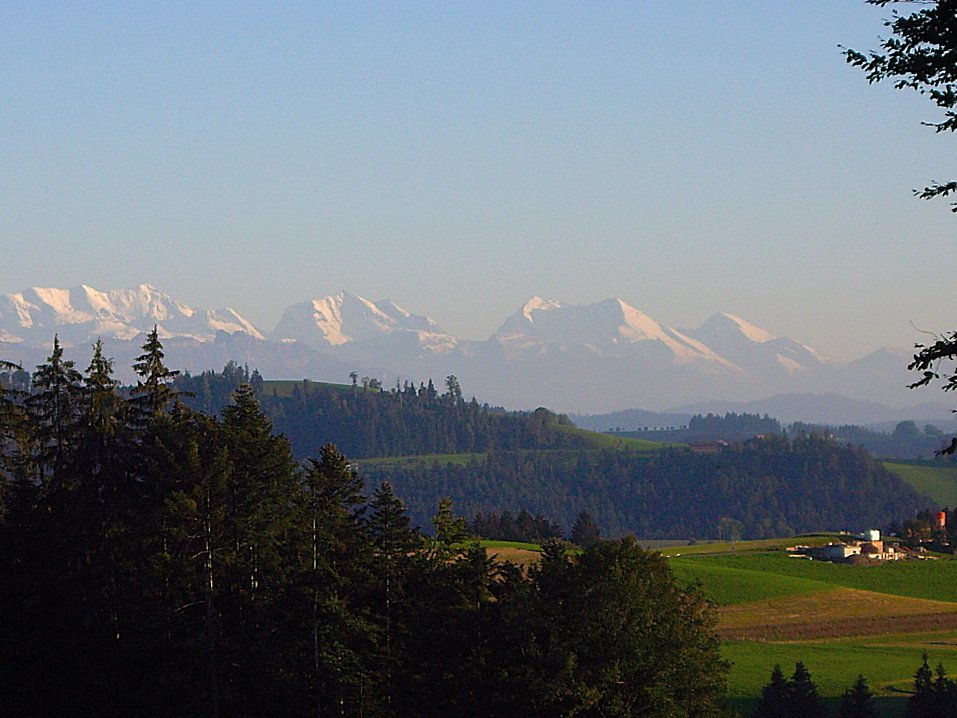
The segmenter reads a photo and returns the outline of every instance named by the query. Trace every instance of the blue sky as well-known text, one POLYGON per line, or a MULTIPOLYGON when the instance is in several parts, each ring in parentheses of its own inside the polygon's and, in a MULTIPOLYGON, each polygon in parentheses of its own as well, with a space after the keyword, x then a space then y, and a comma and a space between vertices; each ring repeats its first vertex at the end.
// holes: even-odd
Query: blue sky
POLYGON ((949 297, 954 275, 949 260, 957 224, 945 201, 920 202, 911 188, 957 177, 953 138, 920 126, 938 116, 930 101, 867 80, 845 64, 838 45, 873 49, 889 11, 854 0, 749 3, 716 1, 681 3, 58 3, 6 2, 0 5, 0 294, 35 286, 118 288, 148 282, 194 306, 232 307, 268 331, 288 304, 346 289, 373 299, 389 298, 467 338, 484 338, 533 294, 581 304, 617 295, 665 324, 695 327, 716 311, 729 311, 842 360, 885 345, 908 346, 924 337, 913 328, 957 329, 949 297))

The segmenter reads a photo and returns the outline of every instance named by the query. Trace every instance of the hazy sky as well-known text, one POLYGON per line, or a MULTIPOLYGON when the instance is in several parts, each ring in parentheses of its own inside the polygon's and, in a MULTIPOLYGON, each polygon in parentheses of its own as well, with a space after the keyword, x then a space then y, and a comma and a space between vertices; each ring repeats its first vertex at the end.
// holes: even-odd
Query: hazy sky
POLYGON ((196 307, 232 307, 269 331, 286 305, 345 289, 373 299, 388 298, 466 338, 484 338, 533 294, 580 304, 618 296, 671 327, 695 327, 716 311, 730 311, 842 360, 884 345, 909 346, 923 337, 912 327, 957 329, 952 297, 956 220, 946 201, 914 200, 912 188, 957 177, 955 138, 920 126, 939 117, 931 101, 866 81, 862 72, 846 65, 838 45, 875 49, 889 11, 852 0, 582 3, 576 2, 293 3, 40 3, 6 1, 0 13, 0 295, 33 286, 120 288, 147 282, 196 307))

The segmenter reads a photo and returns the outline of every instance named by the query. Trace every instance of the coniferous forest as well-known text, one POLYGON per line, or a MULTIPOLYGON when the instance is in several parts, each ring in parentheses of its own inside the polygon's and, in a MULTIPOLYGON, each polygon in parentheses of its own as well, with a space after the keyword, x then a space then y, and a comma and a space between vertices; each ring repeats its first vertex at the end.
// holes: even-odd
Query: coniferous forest
POLYGON ((694 424, 698 432, 733 419, 764 436, 729 445, 716 453, 696 453, 683 446, 649 454, 596 446, 572 430, 566 418, 541 408, 533 412, 507 412, 464 399, 455 377, 449 377, 441 394, 430 381, 417 387, 409 383, 386 390, 377 387, 323 385, 305 382, 280 395, 253 372, 231 363, 222 371, 175 378, 175 387, 190 394, 183 401, 207 413, 219 412, 243 381, 255 386, 262 410, 291 442, 296 455, 304 458, 317 453, 326 437, 362 466, 364 477, 373 488, 387 481, 405 503, 414 524, 427 526, 439 499, 449 495, 484 537, 534 539, 550 532, 528 525, 520 532, 488 516, 527 512, 558 525, 565 536, 583 510, 593 517, 606 537, 631 533, 642 538, 714 538, 722 516, 741 522, 744 538, 766 538, 813 531, 875 527, 931 507, 932 502, 886 470, 862 448, 812 430, 785 437, 776 421, 759 417, 703 417, 694 424), (398 462, 362 459, 411 455, 419 458, 398 462), (452 460, 443 454, 471 454, 452 460))
POLYGON ((261 409, 251 384, 241 383, 217 418, 188 408, 177 391, 154 330, 134 367, 139 379, 131 391, 121 391, 98 344, 85 372, 64 359, 58 342, 25 389, 8 386, 0 392, 0 467, 3 473, 0 530, 0 713, 23 716, 515 716, 721 716, 727 666, 720 660, 709 609, 698 590, 678 586, 661 556, 640 549, 632 539, 599 542, 573 557, 558 543, 547 544, 541 563, 530 570, 491 561, 482 549, 468 543, 465 523, 445 500, 435 506, 430 537, 417 531, 388 481, 369 492, 347 458, 331 443, 301 462, 261 409))

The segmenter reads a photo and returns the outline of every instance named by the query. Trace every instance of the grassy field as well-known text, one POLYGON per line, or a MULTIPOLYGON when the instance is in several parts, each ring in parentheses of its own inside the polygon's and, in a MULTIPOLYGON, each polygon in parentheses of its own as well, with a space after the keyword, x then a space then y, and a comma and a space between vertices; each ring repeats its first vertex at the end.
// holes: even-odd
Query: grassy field
POLYGON ((930 465, 919 463, 883 462, 884 467, 901 478, 919 492, 929 496, 942 506, 957 506, 957 466, 930 465))
POLYGON ((677 546, 670 546, 662 548, 662 553, 672 556, 678 556, 708 554, 732 554, 740 552, 745 554, 766 551, 781 550, 798 544, 810 546, 822 546, 841 539, 841 535, 832 533, 816 533, 787 538, 778 538, 736 542, 733 544, 729 542, 710 542, 691 545, 677 546))
POLYGON ((851 639, 822 642, 768 642, 742 641, 726 642, 723 647, 723 656, 732 663, 729 699, 732 707, 745 717, 752 712, 763 685, 767 683, 774 663, 780 664, 786 675, 791 674, 797 661, 804 662, 832 716, 836 715, 841 694, 852 684, 858 674, 864 675, 876 697, 876 705, 881 716, 888 718, 902 718, 914 673, 920 664, 922 653, 927 650, 932 666, 941 661, 949 669, 957 668, 957 632, 896 636, 892 634, 868 640, 851 639))
POLYGON ((637 453, 654 453, 670 446, 679 446, 679 444, 671 444, 627 437, 621 437, 579 428, 572 425, 562 424, 555 426, 561 431, 584 438, 592 448, 597 449, 622 450, 637 453))
MULTIPOLYGON (((731 662, 729 701, 742 717, 750 714, 775 662, 789 675, 797 661, 804 662, 834 716, 842 693, 860 673, 866 677, 876 695, 879 714, 886 718, 901 718, 923 651, 927 651, 932 665, 940 662, 952 673, 957 672, 957 560, 945 559, 857 566, 790 558, 785 552, 760 550, 767 542, 738 542, 736 554, 718 553, 719 545, 701 547, 707 554, 672 556, 668 561, 680 582, 699 581, 704 591, 718 606, 718 631, 723 640, 723 656, 731 662)), ((787 543, 809 543, 804 536, 787 543)))
POLYGON ((466 467, 471 461, 484 461, 487 455, 483 453, 456 453, 454 454, 441 454, 413 455, 389 457, 376 457, 361 459, 355 461, 360 470, 365 467, 403 468, 414 467, 420 464, 430 466, 436 463, 443 465, 452 464, 466 467))
MULTIPOLYGON (((782 577, 822 582, 829 585, 908 597, 957 602, 957 560, 938 560, 889 562, 873 566, 857 566, 791 558, 783 552, 692 557, 680 556, 671 559, 671 564, 678 576, 693 577, 700 571, 704 575, 711 574, 719 579, 731 574, 716 574, 715 567, 750 571, 749 577, 754 578, 755 574, 767 577, 767 581, 775 581, 782 577)), ((721 585, 719 580, 706 581, 702 578, 706 593, 721 585)), ((742 602, 749 600, 747 593, 741 593, 742 602)), ((722 595, 715 593, 715 601, 722 595)))

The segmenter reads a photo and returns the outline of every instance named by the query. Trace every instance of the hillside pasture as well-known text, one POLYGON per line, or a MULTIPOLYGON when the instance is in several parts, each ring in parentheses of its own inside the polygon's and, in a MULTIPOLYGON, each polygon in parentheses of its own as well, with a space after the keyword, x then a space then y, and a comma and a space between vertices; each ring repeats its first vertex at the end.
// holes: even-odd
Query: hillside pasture
POLYGON ((817 546, 822 546, 846 537, 836 533, 816 533, 800 535, 795 537, 776 538, 731 542, 721 541, 698 543, 691 545, 671 546, 662 548, 662 553, 672 556, 723 554, 749 554, 780 550, 796 545, 817 546))
MULTIPOLYGON (((950 559, 890 562, 879 565, 848 565, 790 558, 785 552, 750 553, 739 545, 738 553, 672 557, 669 562, 680 582, 699 581, 705 594, 717 604, 717 630, 723 641, 722 655, 732 663, 729 679, 729 701, 742 716, 751 713, 775 663, 790 675, 797 661, 804 661, 832 714, 836 714, 840 696, 859 674, 865 675, 877 697, 878 714, 887 718, 901 718, 923 652, 927 650, 932 665, 940 662, 952 673, 957 672, 957 562, 950 559)), ((791 541, 806 543, 803 537, 791 541)))
POLYGON ((671 447, 682 446, 682 444, 658 442, 644 439, 632 438, 592 431, 565 424, 556 424, 555 427, 560 431, 583 438, 589 447, 598 450, 608 450, 625 451, 635 453, 653 453, 671 447))
POLYGON ((694 577, 700 570, 705 590, 724 591, 718 582, 724 577, 734 575, 713 571, 717 567, 758 572, 772 581, 771 576, 780 576, 817 581, 837 587, 850 588, 907 597, 942 601, 957 602, 957 560, 892 561, 877 565, 862 566, 796 559, 783 552, 774 553, 701 556, 683 556, 670 559, 676 572, 680 568, 686 577, 694 577), (711 589, 704 577, 712 574, 711 589))
POLYGON ((447 465, 468 466, 472 461, 483 462, 487 457, 486 453, 456 453, 452 454, 430 454, 366 458, 355 461, 360 469, 377 467, 388 468, 408 468, 420 465, 429 466, 436 464, 442 466, 447 465))
POLYGON ((957 603, 904 597, 846 588, 828 590, 724 606, 719 609, 718 634, 727 640, 790 641, 946 630, 957 630, 957 603))
POLYGON ((883 465, 887 470, 896 475, 917 491, 930 497, 941 506, 957 506, 957 465, 929 465, 925 463, 917 462, 909 463, 884 461, 883 465))
POLYGON ((831 590, 834 586, 827 582, 717 564, 698 559, 670 559, 669 564, 680 584, 688 584, 698 581, 708 599, 720 606, 743 604, 750 605, 758 601, 767 601, 779 598, 800 596, 831 590))

